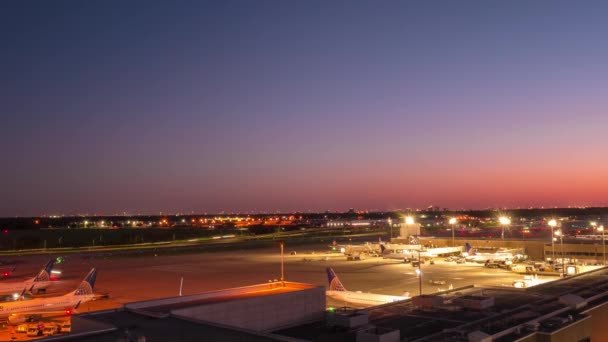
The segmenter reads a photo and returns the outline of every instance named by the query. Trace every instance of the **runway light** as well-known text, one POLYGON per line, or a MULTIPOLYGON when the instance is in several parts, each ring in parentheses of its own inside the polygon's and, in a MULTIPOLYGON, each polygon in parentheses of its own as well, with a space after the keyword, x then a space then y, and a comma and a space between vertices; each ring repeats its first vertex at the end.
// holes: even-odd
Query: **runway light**
POLYGON ((8 277, 9 276, 9 272, 5 272, 3 273, 4 277, 8 277))
POLYGON ((66 315, 71 315, 72 314, 72 310, 70 309, 66 309, 65 311, 66 315))

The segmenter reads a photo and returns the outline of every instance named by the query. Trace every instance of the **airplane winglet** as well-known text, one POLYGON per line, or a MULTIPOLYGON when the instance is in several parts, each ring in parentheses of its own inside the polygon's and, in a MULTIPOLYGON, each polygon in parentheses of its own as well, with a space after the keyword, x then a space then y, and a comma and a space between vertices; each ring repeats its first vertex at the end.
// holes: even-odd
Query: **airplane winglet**
POLYGON ((19 301, 23 301, 24 299, 24 295, 25 297, 26 292, 30 292, 31 294, 31 289, 34 287, 32 286, 29 291, 27 288, 24 288, 20 295, 19 295, 17 299, 19 301))

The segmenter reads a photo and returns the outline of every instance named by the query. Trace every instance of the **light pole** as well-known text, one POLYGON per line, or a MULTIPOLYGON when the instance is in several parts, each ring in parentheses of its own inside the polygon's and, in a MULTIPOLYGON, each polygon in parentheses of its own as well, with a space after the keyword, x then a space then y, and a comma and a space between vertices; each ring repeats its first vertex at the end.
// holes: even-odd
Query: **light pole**
POLYGON ((499 218, 499 222, 501 223, 502 227, 501 237, 504 242, 504 240, 505 226, 509 225, 511 222, 512 221, 508 218, 504 216, 503 216, 499 218))
POLYGON ((455 237, 454 226, 457 222, 457 219, 454 217, 453 217, 449 219, 449 224, 451 225, 452 231, 452 247, 455 247, 455 237))
POLYGON ((551 228, 551 233, 552 251, 552 260, 553 262, 555 258, 554 243, 555 240, 554 235, 554 229, 557 225, 557 223, 555 219, 551 219, 548 223, 548 224, 551 228))
POLYGON ((284 279, 284 242, 282 241, 280 242, 281 258, 281 283, 283 287, 285 286, 284 279))
POLYGON ((563 235, 561 231, 562 230, 559 230, 555 232, 555 235, 559 237, 560 239, 560 245, 562 264, 562 279, 565 275, 565 263, 563 249, 563 235))
POLYGON ((604 231, 604 227, 605 226, 601 225, 597 228, 597 230, 602 232, 602 236, 603 254, 603 264, 605 267, 606 263, 606 255, 605 246, 604 231))
POLYGON ((422 277, 421 266, 420 249, 418 249, 418 268, 416 271, 417 274, 419 279, 419 296, 423 295, 422 294, 422 277))
POLYGON ((389 216, 388 221, 389 226, 390 230, 390 233, 389 242, 391 242, 393 235, 393 231, 392 220, 389 216))
MULTIPOLYGON (((409 228, 409 226, 414 224, 414 218, 412 216, 409 216, 405 217, 405 222, 407 230, 407 234, 409 234, 410 233, 409 228)), ((418 235, 417 238, 419 239, 418 235)), ((411 241, 411 236, 410 239, 411 241)))

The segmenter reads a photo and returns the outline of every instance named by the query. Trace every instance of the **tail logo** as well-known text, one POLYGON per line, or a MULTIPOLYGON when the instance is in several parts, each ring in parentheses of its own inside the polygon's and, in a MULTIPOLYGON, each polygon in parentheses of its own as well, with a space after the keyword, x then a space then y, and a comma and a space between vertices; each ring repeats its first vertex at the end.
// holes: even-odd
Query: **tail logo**
POLYGON ((83 281, 75 291, 74 294, 75 295, 79 296, 80 295, 93 295, 93 290, 89 283, 85 281, 83 281))
POLYGON ((331 268, 327 268, 327 271, 329 283, 329 290, 332 291, 346 291, 346 290, 340 281, 335 273, 331 268))
POLYGON ((74 292, 74 295, 78 296, 79 295, 93 295, 93 287, 95 283, 96 277, 96 270, 92 269, 89 273, 74 292))
POLYGON ((52 270, 54 264, 54 260, 52 259, 53 260, 49 260, 45 266, 39 273, 34 280, 36 282, 40 282, 49 281, 50 279, 50 274, 52 270))

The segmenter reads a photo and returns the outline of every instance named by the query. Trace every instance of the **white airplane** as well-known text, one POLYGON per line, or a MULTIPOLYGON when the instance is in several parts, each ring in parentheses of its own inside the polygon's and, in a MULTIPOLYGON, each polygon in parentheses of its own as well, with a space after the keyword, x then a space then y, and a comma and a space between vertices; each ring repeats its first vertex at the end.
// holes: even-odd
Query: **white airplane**
POLYGON ((473 249, 467 241, 466 246, 466 255, 463 255, 467 261, 480 263, 484 263, 490 261, 512 261, 514 258, 514 254, 507 252, 485 253, 477 253, 474 248, 473 249))
POLYGON ((35 298, 30 300, 0 303, 0 318, 7 318, 8 322, 12 324, 24 323, 30 316, 49 315, 55 313, 62 313, 68 315, 82 303, 96 299, 93 290, 96 278, 96 270, 93 268, 74 291, 61 296, 42 298, 35 298))
POLYGON ((55 260, 51 258, 45 265, 42 269, 35 277, 28 279, 24 281, 14 282, 0 282, 0 294, 20 294, 24 289, 32 293, 38 293, 45 292, 47 287, 49 287, 52 283, 50 279, 51 272, 54 265, 55 260))
POLYGON ((337 300, 357 305, 371 306, 394 302, 409 299, 409 296, 395 296, 378 294, 368 293, 363 293, 359 291, 347 291, 342 284, 333 270, 328 267, 327 269, 327 273, 329 284, 329 289, 326 293, 326 295, 336 300, 337 300))
POLYGON ((417 251, 415 256, 409 250, 405 249, 393 249, 395 250, 387 249, 384 245, 380 245, 381 251, 381 256, 385 259, 391 259, 400 260, 404 262, 408 262, 418 258, 417 251))
POLYGON ((428 251, 421 251, 418 254, 418 249, 395 249, 391 250, 386 248, 384 245, 380 245, 381 251, 381 256, 386 259, 392 259, 401 260, 404 262, 406 262, 418 260, 418 258, 434 258, 438 256, 428 251))

